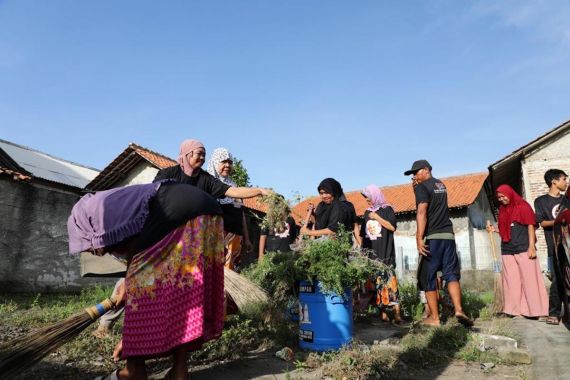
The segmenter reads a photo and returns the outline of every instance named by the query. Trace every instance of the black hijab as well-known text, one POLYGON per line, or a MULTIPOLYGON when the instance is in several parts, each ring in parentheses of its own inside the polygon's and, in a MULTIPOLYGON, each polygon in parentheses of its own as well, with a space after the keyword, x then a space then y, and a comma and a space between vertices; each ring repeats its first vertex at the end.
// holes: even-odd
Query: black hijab
POLYGON ((315 211, 316 221, 316 228, 320 229, 329 228, 331 213, 335 215, 341 215, 341 219, 339 222, 348 226, 350 223, 350 211, 348 211, 345 202, 350 203, 346 201, 341 184, 336 180, 332 178, 326 178, 318 185, 318 191, 325 191, 333 196, 333 200, 331 204, 327 204, 321 201, 318 205, 315 211))

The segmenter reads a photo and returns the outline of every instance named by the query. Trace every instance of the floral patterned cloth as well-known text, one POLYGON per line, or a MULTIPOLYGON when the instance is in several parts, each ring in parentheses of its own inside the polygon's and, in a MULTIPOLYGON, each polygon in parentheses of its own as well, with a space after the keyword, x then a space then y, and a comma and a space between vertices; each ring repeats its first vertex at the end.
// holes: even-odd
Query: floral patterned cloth
POLYGON ((384 308, 388 306, 393 306, 399 304, 399 299, 398 282, 394 270, 390 267, 385 267, 387 268, 378 271, 376 275, 375 281, 376 299, 376 304, 380 309, 384 308))
POLYGON ((195 218, 170 233, 156 244, 136 255, 128 268, 126 280, 127 298, 123 331, 123 358, 139 356, 146 357, 168 355, 172 349, 183 344, 191 344, 192 348, 198 348, 203 342, 219 337, 222 333, 224 314, 224 268, 223 224, 221 216, 204 215, 195 218))

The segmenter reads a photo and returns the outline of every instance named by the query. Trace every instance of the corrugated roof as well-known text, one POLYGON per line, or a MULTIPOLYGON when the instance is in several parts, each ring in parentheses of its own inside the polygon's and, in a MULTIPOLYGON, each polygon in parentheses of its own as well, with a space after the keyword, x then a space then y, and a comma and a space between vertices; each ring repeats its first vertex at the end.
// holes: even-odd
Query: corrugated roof
MULTIPOLYGON (((475 173, 457 176, 441 178, 448 190, 448 205, 450 209, 466 207, 473 204, 481 190, 488 175, 487 173, 475 173)), ((415 212, 416 208, 414 192, 411 183, 400 185, 381 187, 387 201, 393 205, 396 214, 401 214, 415 212)), ((294 206, 292 211, 293 216, 298 223, 306 216, 307 207, 309 203, 318 204, 321 199, 317 196, 305 200, 294 206)), ((354 204, 358 216, 363 215, 367 205, 365 198, 361 195, 360 191, 352 191, 350 192, 345 192, 347 199, 354 204)))
POLYGON ((30 174, 33 178, 37 178, 78 188, 82 188, 98 174, 98 170, 40 152, 36 150, 0 139, 0 149, 16 163, 28 173, 19 173, 24 176, 30 174))

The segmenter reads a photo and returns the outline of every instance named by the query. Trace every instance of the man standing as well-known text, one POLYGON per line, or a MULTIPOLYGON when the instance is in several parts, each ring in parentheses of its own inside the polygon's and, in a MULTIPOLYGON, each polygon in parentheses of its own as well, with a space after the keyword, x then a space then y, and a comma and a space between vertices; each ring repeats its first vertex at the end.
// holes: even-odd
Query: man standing
POLYGON ((555 246, 553 232, 554 221, 556 218, 562 198, 561 192, 567 191, 567 174, 563 171, 559 169, 550 169, 545 172, 544 179, 549 189, 548 193, 539 197, 534 201, 534 205, 537 222, 543 228, 548 252, 548 269, 547 276, 552 280, 549 292, 549 317, 545 320, 549 324, 559 324, 561 311, 562 295, 559 288, 560 284, 560 280, 558 277, 559 270, 553 267, 553 257, 555 253, 555 246))
POLYGON ((441 181, 433 177, 431 173, 432 168, 427 160, 418 160, 413 163, 412 168, 404 173, 404 175, 413 175, 412 181, 417 184, 414 188, 417 210, 416 220, 417 224, 416 239, 419 254, 423 256, 422 271, 420 278, 421 286, 425 292, 430 311, 430 316, 422 322, 429 326, 440 326, 437 287, 437 272, 441 270, 443 279, 447 283, 449 293, 455 309, 455 315, 459 322, 466 326, 472 326, 473 322, 463 312, 461 302, 460 269, 454 237, 453 228, 449 215, 446 187, 441 181))

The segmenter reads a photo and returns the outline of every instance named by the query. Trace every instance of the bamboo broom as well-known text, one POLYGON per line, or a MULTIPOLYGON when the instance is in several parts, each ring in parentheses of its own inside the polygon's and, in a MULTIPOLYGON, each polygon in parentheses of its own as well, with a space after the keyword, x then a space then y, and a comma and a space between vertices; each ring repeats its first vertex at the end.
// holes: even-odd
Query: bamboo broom
POLYGON ((493 233, 489 228, 492 226, 490 221, 487 219, 487 225, 493 258, 494 280, 494 299, 492 309, 495 314, 503 312, 504 302, 504 295, 502 281, 501 269, 499 264, 495 241, 493 233))
POLYGON ((249 306, 257 304, 263 304, 268 302, 269 298, 266 292, 262 288, 255 284, 245 277, 228 268, 224 268, 224 287, 226 291, 236 304, 240 311, 244 311, 249 306))
POLYGON ((0 346, 0 375, 4 378, 10 378, 20 373, 25 369, 38 362, 44 357, 80 334, 86 328, 109 310, 115 306, 115 300, 111 297, 68 318, 32 332, 25 336, 15 339, 0 346))

